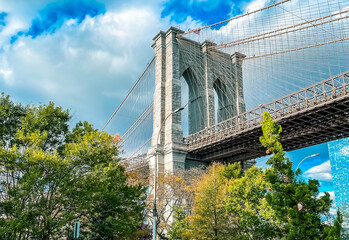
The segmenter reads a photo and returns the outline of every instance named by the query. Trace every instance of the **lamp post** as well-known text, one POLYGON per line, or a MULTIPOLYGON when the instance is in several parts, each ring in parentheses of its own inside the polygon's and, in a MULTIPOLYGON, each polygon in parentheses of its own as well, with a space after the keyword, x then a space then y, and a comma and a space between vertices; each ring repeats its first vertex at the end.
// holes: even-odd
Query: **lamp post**
POLYGON ((166 118, 162 121, 157 137, 156 143, 155 158, 154 177, 154 185, 153 183, 154 189, 153 210, 153 240, 156 240, 157 230, 157 226, 156 221, 157 213, 156 202, 157 194, 156 196, 157 190, 157 184, 158 166, 158 157, 159 153, 158 151, 159 139, 162 128, 164 125, 166 121, 171 115, 181 111, 185 108, 186 104, 184 107, 181 107, 175 110, 166 116, 166 118))
POLYGON ((296 169, 296 171, 297 171, 300 165, 304 160, 312 157, 319 156, 319 153, 315 154, 314 154, 306 157, 302 159, 300 163, 298 165, 296 169))

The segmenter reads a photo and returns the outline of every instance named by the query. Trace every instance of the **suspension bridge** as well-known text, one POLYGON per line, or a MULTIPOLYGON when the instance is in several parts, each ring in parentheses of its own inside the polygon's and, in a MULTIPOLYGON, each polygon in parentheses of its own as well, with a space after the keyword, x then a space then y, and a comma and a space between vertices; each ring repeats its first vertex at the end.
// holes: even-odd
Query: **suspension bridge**
POLYGON ((172 27, 165 32, 160 31, 153 39, 153 47, 155 54, 124 99, 107 122, 103 129, 109 132, 120 134, 123 151, 123 161, 129 170, 146 167, 154 167, 156 154, 159 155, 159 171, 173 171, 215 161, 233 162, 238 161, 246 162, 266 154, 260 143, 262 113, 268 111, 283 127, 282 142, 286 151, 294 150, 342 138, 349 137, 349 0, 284 0, 272 2, 260 9, 249 8, 244 14, 207 26, 195 27, 186 31, 172 27), (183 105, 185 110, 177 112, 183 105))

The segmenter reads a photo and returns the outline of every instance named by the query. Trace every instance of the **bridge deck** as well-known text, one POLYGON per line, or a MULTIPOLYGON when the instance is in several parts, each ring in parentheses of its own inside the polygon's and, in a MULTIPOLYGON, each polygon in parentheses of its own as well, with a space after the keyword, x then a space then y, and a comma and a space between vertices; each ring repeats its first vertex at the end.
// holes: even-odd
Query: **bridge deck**
POLYGON ((286 151, 294 150, 346 137, 349 137, 349 71, 348 71, 313 85, 237 116, 212 126, 194 134, 190 135, 185 138, 188 148, 188 155, 187 159, 202 161, 223 160, 228 161, 241 161, 267 155, 259 142, 259 138, 262 134, 261 127, 262 115, 264 111, 269 112, 281 125, 283 129, 281 137, 281 141, 286 151))
POLYGON ((147 167, 148 167, 148 162, 146 159, 147 154, 145 152, 144 154, 140 154, 136 156, 135 157, 122 159, 120 162, 125 168, 126 171, 128 172, 136 170, 143 169, 147 167))

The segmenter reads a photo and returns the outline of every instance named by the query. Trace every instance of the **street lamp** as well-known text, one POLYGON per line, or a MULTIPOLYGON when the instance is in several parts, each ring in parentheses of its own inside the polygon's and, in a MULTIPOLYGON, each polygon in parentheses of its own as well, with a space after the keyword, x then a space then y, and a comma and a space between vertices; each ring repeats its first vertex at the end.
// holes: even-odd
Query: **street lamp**
POLYGON ((320 154, 318 153, 316 154, 314 154, 306 157, 302 159, 300 163, 298 165, 296 169, 296 171, 297 171, 300 165, 305 159, 317 156, 320 154))
POLYGON ((156 148, 155 152, 156 156, 155 162, 154 173, 154 190, 153 209, 153 240, 157 240, 156 239, 157 232, 156 234, 157 227, 156 220, 157 215, 156 204, 157 182, 158 168, 158 151, 159 139, 162 128, 164 125, 166 121, 171 115, 179 112, 183 110, 187 104, 183 107, 181 107, 175 110, 166 116, 161 125, 159 130, 156 142, 156 148))

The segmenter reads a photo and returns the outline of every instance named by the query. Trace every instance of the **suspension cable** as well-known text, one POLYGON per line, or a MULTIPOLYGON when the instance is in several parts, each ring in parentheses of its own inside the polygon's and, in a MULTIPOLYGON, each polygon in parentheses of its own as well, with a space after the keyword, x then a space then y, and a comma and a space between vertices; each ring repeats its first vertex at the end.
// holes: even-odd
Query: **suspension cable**
POLYGON ((223 21, 219 22, 206 26, 199 28, 193 29, 186 32, 177 34, 176 37, 177 37, 189 34, 194 32, 198 32, 204 29, 208 28, 225 23, 236 19, 250 15, 267 9, 277 6, 286 2, 288 2, 291 0, 285 0, 278 3, 275 3, 260 9, 250 12, 240 15, 234 17, 223 21))
POLYGON ((142 78, 149 68, 155 59, 155 55, 150 62, 148 64, 146 68, 136 82, 126 96, 122 101, 104 126, 101 131, 103 131, 113 118, 115 115, 119 110, 129 96, 135 88, 139 83, 142 78))

